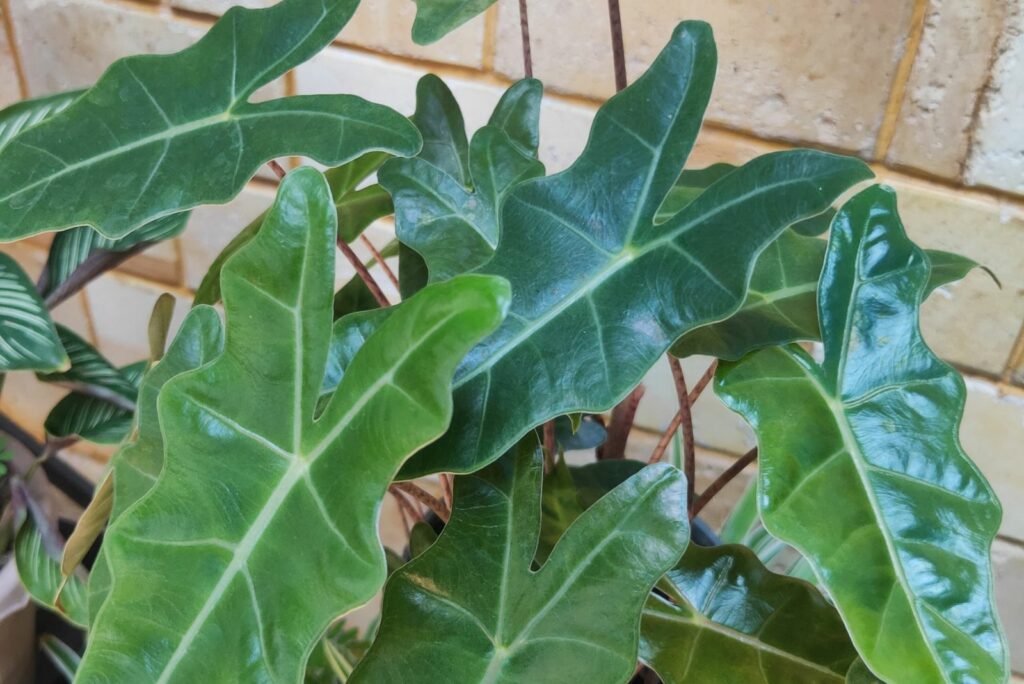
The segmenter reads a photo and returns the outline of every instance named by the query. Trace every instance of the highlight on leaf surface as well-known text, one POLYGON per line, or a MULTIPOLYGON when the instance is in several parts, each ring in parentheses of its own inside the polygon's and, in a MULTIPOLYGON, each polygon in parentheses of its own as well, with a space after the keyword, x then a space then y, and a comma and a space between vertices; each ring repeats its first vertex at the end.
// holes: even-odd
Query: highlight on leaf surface
POLYGON ((345 372, 338 389, 316 419, 332 326, 332 297, 337 217, 327 183, 317 171, 304 167, 285 176, 274 206, 257 236, 229 260, 222 274, 226 323, 225 351, 213 360, 165 382, 156 401, 164 445, 164 461, 158 479, 146 495, 116 518, 103 542, 110 592, 96 615, 79 672, 80 681, 299 681, 310 651, 333 619, 370 599, 385 580, 384 557, 376 527, 381 500, 404 459, 443 432, 451 416, 450 382, 461 356, 499 324, 508 302, 508 284, 495 277, 465 276, 428 288, 405 302, 368 338, 345 372), (288 558, 288 573, 281 573, 281 558, 288 558))
POLYGON ((678 560, 689 539, 683 474, 664 463, 645 468, 598 501, 569 527, 539 570, 532 569, 541 513, 542 456, 531 436, 484 471, 456 478, 454 508, 451 520, 434 545, 392 575, 385 592, 378 637, 353 674, 350 682, 556 682, 569 673, 583 682, 625 682, 635 669, 640 611, 655 580, 678 560), (444 635, 443 639, 423 639, 424 625, 444 635))
POLYGON ((767 154, 722 177, 667 219, 659 210, 676 182, 699 130, 716 68, 716 51, 709 26, 701 22, 683 22, 645 75, 599 108, 585 151, 566 172, 517 184, 502 204, 502 238, 492 259, 476 272, 503 276, 512 283, 513 299, 510 314, 498 331, 470 353, 456 375, 454 425, 444 437, 411 459, 401 475, 410 478, 433 472, 470 472, 497 458, 529 430, 560 414, 607 411, 630 392, 675 340, 692 329, 726 317, 741 307, 756 257, 791 224, 825 210, 848 188, 872 175, 859 160, 804 149, 767 154))
POLYGON ((720 397, 749 421, 757 433, 759 446, 759 493, 763 523, 770 533, 800 550, 837 606, 866 665, 884 680, 921 682, 1004 681, 1007 675, 1006 648, 993 604, 990 547, 1001 519, 1001 508, 991 488, 960 446, 958 436, 965 395, 963 379, 926 346, 919 329, 919 308, 930 278, 928 258, 905 234, 891 189, 874 185, 843 205, 833 224, 818 296, 825 359, 820 365, 796 345, 762 350, 720 367, 715 387, 720 397))
POLYGON ((754 684, 828 683, 843 684, 857 654, 837 611, 815 587, 803 581, 769 572, 749 548, 735 544, 708 548, 691 543, 678 565, 669 571, 645 604, 641 629, 640 658, 657 672, 664 684, 731 682, 754 684))
POLYGON ((0 252, 0 371, 21 370, 57 371, 66 369, 70 363, 49 313, 32 282, 13 258, 0 252))
POLYGON ((116 61, 93 86, 59 113, 17 134, 0 152, 0 240, 7 241, 49 231, 87 225, 109 238, 121 238, 147 223, 203 203, 225 203, 235 196, 263 162, 279 157, 301 154, 327 165, 339 164, 373 149, 411 155, 419 148, 419 137, 413 126, 396 112, 353 96, 337 95, 294 96, 260 103, 248 102, 252 93, 317 53, 334 39, 355 10, 359 0, 285 0, 264 10, 230 9, 196 44, 174 55, 136 55, 116 61))

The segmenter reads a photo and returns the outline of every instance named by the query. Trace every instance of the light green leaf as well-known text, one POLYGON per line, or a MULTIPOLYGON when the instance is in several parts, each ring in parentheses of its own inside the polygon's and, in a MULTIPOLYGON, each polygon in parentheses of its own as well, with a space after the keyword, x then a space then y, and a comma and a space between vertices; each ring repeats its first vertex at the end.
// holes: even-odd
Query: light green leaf
POLYGON ((641 628, 640 658, 656 671, 665 684, 732 682, 748 684, 842 684, 857 654, 834 607, 810 584, 768 571, 750 550, 738 544, 706 548, 691 544, 680 562, 658 586, 665 595, 651 594, 645 606, 641 628))
POLYGON ((1003 682, 1007 675, 1005 644, 992 603, 990 544, 999 527, 1001 508, 987 482, 963 451, 957 438, 965 394, 962 378, 927 348, 917 322, 929 275, 928 257, 904 235, 892 189, 876 186, 862 192, 843 207, 834 222, 818 294, 825 360, 820 366, 797 346, 762 350, 720 367, 716 385, 720 397, 754 426, 759 440, 759 496, 764 525, 773 535, 797 548, 807 559, 837 605, 867 666, 885 680, 921 682, 1003 682))
MULTIPOLYGON (((44 424, 45 429, 48 435, 59 438, 75 437, 100 444, 116 444, 126 437, 131 428, 134 412, 102 398, 78 392, 72 392, 59 401, 49 413, 44 424)), ((137 388, 148 362, 136 362, 119 370, 122 378, 137 388)), ((135 401, 135 392, 125 400, 135 401)))
POLYGON ((495 2, 495 0, 415 0, 417 7, 417 12, 412 31, 413 40, 417 43, 423 45, 435 42, 466 22, 483 12, 495 2))
POLYGON ((73 684, 74 679, 81 658, 72 648, 56 637, 50 634, 40 636, 40 649, 58 672, 69 684, 73 684))
POLYGON ((394 111, 352 96, 332 95, 295 96, 261 103, 248 102, 254 92, 317 53, 337 36, 356 8, 358 0, 285 0, 262 11, 233 7, 194 45, 174 55, 138 55, 116 61, 93 86, 63 111, 17 135, 0 153, 0 240, 8 241, 47 231, 89 225, 111 239, 122 237, 150 221, 205 203, 225 203, 234 197, 263 162, 279 157, 301 154, 327 165, 340 164, 372 149, 410 155, 418 150, 419 136, 410 123, 394 111))
POLYGON ((476 132, 468 146, 461 111, 452 93, 440 78, 429 73, 417 84, 417 108, 412 118, 424 139, 424 147, 416 158, 390 160, 380 171, 380 182, 391 194, 395 202, 396 234, 402 243, 417 251, 425 260, 431 282, 443 280, 480 266, 492 256, 499 239, 499 211, 503 200, 517 183, 543 175, 544 167, 536 158, 540 103, 542 88, 539 81, 530 79, 517 82, 502 96, 488 125, 476 132))
POLYGON ((378 636, 350 682, 554 682, 570 676, 584 682, 624 682, 635 669, 639 614, 646 596, 658 577, 675 563, 688 541, 684 480, 680 471, 663 464, 648 467, 603 498, 571 526, 540 570, 531 570, 539 525, 542 466, 540 451, 526 439, 517 449, 482 472, 456 479, 454 512, 444 531, 430 549, 395 573, 387 584, 378 636), (424 625, 445 636, 441 639, 423 639, 424 625))
POLYGON ((21 268, 9 255, 0 252, 0 371, 19 370, 53 371, 66 369, 70 363, 53 322, 35 287, 21 268))
POLYGON ((571 168, 559 174, 518 184, 503 203, 502 238, 492 260, 477 272, 504 275, 512 284, 512 310, 499 331, 470 353, 456 377, 454 426, 445 436, 408 462, 403 478, 439 471, 469 472, 498 457, 530 429, 560 414, 607 411, 627 395, 676 339, 691 329, 725 318, 740 308, 757 255, 791 223, 824 210, 847 188, 872 174, 859 160, 804 149, 765 155, 724 176, 671 218, 657 223, 655 214, 677 179, 700 126, 716 67, 716 54, 709 26, 700 22, 683 22, 646 74, 599 109, 586 150, 571 168))
POLYGON ((26 514, 16 536, 14 546, 14 557, 20 579, 28 592, 36 602, 59 614, 74 624, 84 627, 88 617, 85 583, 79 576, 73 575, 65 582, 61 572, 62 541, 55 530, 41 531, 36 521, 36 514, 26 514), (60 602, 56 601, 60 591, 60 602))
POLYGON ((21 101, 0 110, 0 150, 7 146, 13 138, 23 131, 32 127, 51 116, 64 110, 82 94, 85 90, 75 90, 21 101))
POLYGON ((96 618, 78 677, 84 682, 99 679, 136 682, 255 681, 298 681, 311 649, 334 618, 369 600, 385 580, 385 562, 376 527, 382 497, 404 458, 442 432, 450 419, 450 380, 459 358, 501 321, 509 286, 497 278, 465 276, 429 289, 402 304, 368 340, 346 370, 341 386, 315 421, 331 332, 336 215, 327 184, 319 173, 306 167, 286 176, 260 234, 228 261, 222 274, 227 330, 224 353, 213 361, 164 383, 157 402, 164 443, 164 468, 150 492, 116 519, 103 543, 112 587, 96 618))

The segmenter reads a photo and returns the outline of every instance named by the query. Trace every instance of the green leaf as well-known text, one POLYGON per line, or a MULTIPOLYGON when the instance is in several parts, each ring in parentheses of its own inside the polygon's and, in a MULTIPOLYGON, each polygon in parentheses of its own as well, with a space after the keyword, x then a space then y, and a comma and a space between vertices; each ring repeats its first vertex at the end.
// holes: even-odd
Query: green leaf
POLYGON ((69 684, 73 684, 74 679, 81 658, 73 649, 58 638, 50 634, 44 634, 40 639, 40 649, 54 667, 64 678, 69 684))
POLYGON ((757 500, 757 488, 756 479, 753 479, 736 502, 722 527, 719 537, 724 544, 743 543, 747 536, 760 522, 757 500))
POLYGON ((640 658, 654 669, 666 684, 721 682, 773 684, 845 682, 847 670, 858 656, 834 607, 810 584, 768 571, 750 550, 737 544, 708 548, 691 544, 680 562, 659 585, 665 595, 652 594, 645 605, 641 629, 640 658))
POLYGON ((564 680, 567 672, 580 681, 626 681, 635 669, 639 614, 646 596, 658 577, 675 563, 688 541, 684 480, 680 471, 663 464, 647 467, 577 518, 540 570, 531 570, 540 519, 542 457, 532 440, 525 440, 518 448, 484 471, 456 479, 454 509, 451 520, 433 547, 392 575, 385 591, 379 635, 350 682, 548 682, 564 680), (444 635, 444 639, 423 639, 424 625, 444 635))
POLYGON ((63 347, 50 315, 31 281, 13 258, 0 252, 0 371, 19 370, 53 371, 67 369, 69 362, 68 356, 63 347))
POLYGON ((443 432, 450 418, 450 379, 461 356, 501 321, 509 286, 497 278, 466 276, 428 289, 402 304, 362 347, 323 413, 315 420, 330 340, 336 216, 327 183, 317 171, 304 167, 286 176, 261 232, 227 263, 222 274, 227 330, 224 354, 196 369, 167 381, 157 400, 164 442, 164 465, 150 493, 118 517, 107 533, 104 550, 110 571, 110 593, 95 619, 79 678, 140 682, 251 681, 298 681, 311 649, 334 618, 369 600, 385 580, 385 562, 375 523, 386 488, 407 456, 443 432))
POLYGON ((492 256, 499 239, 499 211, 503 200, 516 183, 543 175, 544 167, 536 158, 540 103, 542 87, 539 81, 528 79, 515 84, 502 96, 488 124, 476 132, 468 145, 461 111, 452 93, 440 78, 428 73, 417 84, 417 108, 412 118, 424 139, 424 147, 416 158, 390 160, 380 171, 380 182, 391 194, 395 202, 396 234, 401 242, 417 251, 425 260, 431 282, 443 280, 480 266, 492 256))
POLYGON ((122 237, 152 220, 205 203, 224 203, 233 198, 261 165, 274 158, 293 155, 310 157, 323 164, 336 165, 372 149, 412 155, 418 149, 419 137, 413 126, 396 112, 353 96, 333 95, 294 96, 262 103, 248 102, 254 92, 317 53, 337 36, 356 8, 359 0, 285 0, 262 11, 232 8, 194 45, 174 55, 143 55, 124 58, 111 65, 98 82, 63 111, 17 135, 0 153, 0 240, 8 241, 47 231, 89 225, 111 239, 122 237))
POLYGON ((408 478, 439 471, 469 472, 495 459, 530 429, 560 414, 607 411, 629 393, 677 338, 692 329, 727 317, 741 306, 756 256, 791 223, 824 210, 847 188, 872 174, 859 160, 802 149, 765 155, 723 177, 672 217, 658 224, 655 214, 675 182, 700 127, 716 67, 716 54, 709 26, 700 22, 683 22, 646 74, 598 110, 587 148, 573 166, 560 174, 520 183, 503 204, 502 239, 492 260, 477 272, 508 277, 514 294, 511 312, 499 331, 470 353, 456 375, 454 426, 443 438, 410 460, 402 475, 408 478))
MULTIPOLYGON (((389 198, 387 211, 382 214, 382 200, 365 195, 353 199, 353 193, 358 185, 377 170, 391 155, 379 152, 370 152, 342 165, 325 171, 338 214, 339 232, 349 241, 353 240, 376 219, 391 212, 389 198)), ((223 268, 228 259, 245 245, 258 233, 268 214, 265 210, 236 235, 215 258, 196 291, 192 306, 217 304, 221 299, 220 276, 223 268)))
POLYGON ((928 257, 905 236, 891 189, 876 186, 862 192, 844 206, 834 221, 819 292, 825 360, 820 366, 797 346, 762 350, 720 367, 716 387, 723 400, 753 425, 759 440, 759 496, 764 526, 774 535, 797 548, 808 560, 840 610, 863 659, 884 680, 922 682, 1006 680, 1006 648, 992 603, 990 544, 999 527, 1001 508, 987 482, 962 450, 957 437, 966 393, 961 377, 927 348, 917 322, 929 275, 928 257))
POLYGON ((39 378, 46 382, 62 383, 69 386, 86 388, 94 395, 120 405, 126 409, 134 404, 137 392, 137 386, 131 378, 115 367, 97 350, 73 331, 61 325, 57 325, 57 331, 62 344, 70 360, 70 367, 60 372, 39 374, 39 378))
POLYGON ((14 137, 44 120, 64 110, 82 94, 84 90, 75 90, 21 101, 0 110, 0 150, 7 146, 14 137))
MULTIPOLYGON (((44 427, 48 435, 59 438, 75 437, 99 444, 116 444, 125 438, 131 429, 134 412, 104 399, 79 392, 72 392, 59 401, 47 416, 44 427)), ((120 372, 124 379, 136 387, 148 363, 143 361, 121 368, 120 372)), ((135 401, 135 393, 125 399, 135 401)))
POLYGON ((496 0, 416 0, 417 12, 412 31, 413 40, 417 43, 423 45, 435 42, 479 14, 483 12, 493 4, 496 0))
POLYGON ((602 445, 607 440, 607 432, 602 424, 590 417, 581 417, 578 425, 574 425, 570 416, 559 416, 555 422, 555 432, 556 440, 561 448, 565 451, 594 449, 602 445))
POLYGON ((942 285, 963 279, 971 271, 975 268, 980 268, 991 277, 995 284, 1001 289, 1002 285, 996 274, 988 268, 969 258, 958 254, 937 250, 926 250, 931 268, 929 281, 926 290, 926 296, 942 285))
POLYGON ((42 531, 37 524, 35 514, 27 514, 16 535, 14 546, 14 557, 20 579, 28 592, 35 601, 60 615, 78 626, 85 626, 88 617, 85 584, 79 576, 73 575, 65 582, 61 572, 60 560, 62 551, 62 541, 55 530, 42 531), (56 602, 60 591, 60 603, 56 602))

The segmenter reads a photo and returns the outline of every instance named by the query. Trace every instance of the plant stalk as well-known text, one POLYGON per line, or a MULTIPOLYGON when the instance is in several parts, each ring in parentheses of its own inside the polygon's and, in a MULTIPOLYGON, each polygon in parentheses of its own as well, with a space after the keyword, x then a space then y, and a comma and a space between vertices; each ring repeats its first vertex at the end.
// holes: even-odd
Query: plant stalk
POLYGON ((608 0, 608 4, 614 65, 616 91, 620 92, 627 87, 627 78, 624 53, 624 45, 619 0, 608 0))
MULTIPOLYGON (((648 462, 650 464, 660 461, 671 442, 672 438, 676 431, 680 428, 682 421, 681 411, 677 411, 677 413, 669 424, 655 448, 648 462)), ((714 360, 697 384, 689 393, 688 398, 691 406, 697 401, 714 376, 718 364, 718 360, 714 360)))
POLYGON ((387 263, 379 251, 365 235, 361 234, 359 238, 364 245, 371 253, 375 262, 380 266, 389 280, 397 290, 400 287, 398 278, 394 272, 387 263))
POLYGON ((687 508, 692 511, 695 494, 695 443, 692 417, 691 404, 683 370, 678 359, 670 355, 668 359, 676 389, 679 405, 679 414, 683 437, 683 459, 684 471, 687 481, 687 508))
POLYGON ((522 51, 524 66, 524 73, 526 78, 532 78, 533 74, 532 55, 527 4, 527 0, 519 0, 520 29, 521 33, 522 51))
POLYGON ((358 275, 363 281, 379 305, 383 308, 390 306, 390 303, 384 294, 382 290, 367 268, 347 243, 339 237, 337 241, 337 244, 342 253, 356 271, 358 275))
POLYGON ((700 496, 694 501, 691 512, 691 517, 698 515, 703 508, 730 482, 744 470, 746 466, 755 461, 758 456, 758 449, 755 447, 739 458, 702 492, 700 496))
POLYGON ((430 494, 418 486, 411 482, 396 482, 392 486, 415 499, 430 509, 441 518, 443 522, 447 523, 450 516, 450 512, 444 502, 430 494))
POLYGON ((612 411, 610 423, 607 429, 607 438, 605 444, 597 449, 597 460, 615 460, 625 458, 625 451, 628 438, 634 424, 635 418, 639 403, 645 392, 645 387, 641 383, 622 401, 612 411))

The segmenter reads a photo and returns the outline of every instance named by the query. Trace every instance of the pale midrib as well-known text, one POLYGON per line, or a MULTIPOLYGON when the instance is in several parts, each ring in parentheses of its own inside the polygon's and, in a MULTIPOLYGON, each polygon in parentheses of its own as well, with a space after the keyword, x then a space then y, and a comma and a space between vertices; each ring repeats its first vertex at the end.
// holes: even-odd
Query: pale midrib
MULTIPOLYGON (((487 371, 534 333, 583 298, 589 296, 604 282, 631 262, 672 242, 693 228, 710 220, 718 214, 737 205, 758 194, 770 192, 787 185, 805 182, 805 178, 795 178, 758 187, 729 201, 715 206, 713 210, 699 215, 673 229, 667 234, 652 241, 639 250, 634 251, 627 248, 621 252, 591 278, 586 280, 577 288, 563 298, 559 303, 524 327, 499 350, 482 363, 453 384, 453 389, 458 389, 482 373, 487 371)), ((676 217, 687 210, 684 207, 676 217)))
POLYGON ((644 608, 643 615, 647 618, 691 627, 700 630, 712 631, 739 642, 759 651, 767 652, 834 678, 838 682, 846 681, 844 676, 818 663, 804 659, 790 652, 775 647, 747 634, 743 633, 710 620, 704 619, 700 616, 690 619, 680 616, 670 615, 644 608))
POLYGON ((314 448, 306 460, 296 455, 289 467, 239 544, 218 582, 211 591, 210 595, 184 635, 157 680, 157 684, 166 684, 210 615, 241 569, 245 567, 253 551, 283 502, 297 482, 301 480, 319 457, 362 410, 383 388, 391 384, 395 369, 399 368, 418 350, 419 346, 457 314, 452 314, 442 319, 418 338, 420 343, 411 345, 392 365, 391 370, 384 374, 359 398, 331 431, 314 448))

